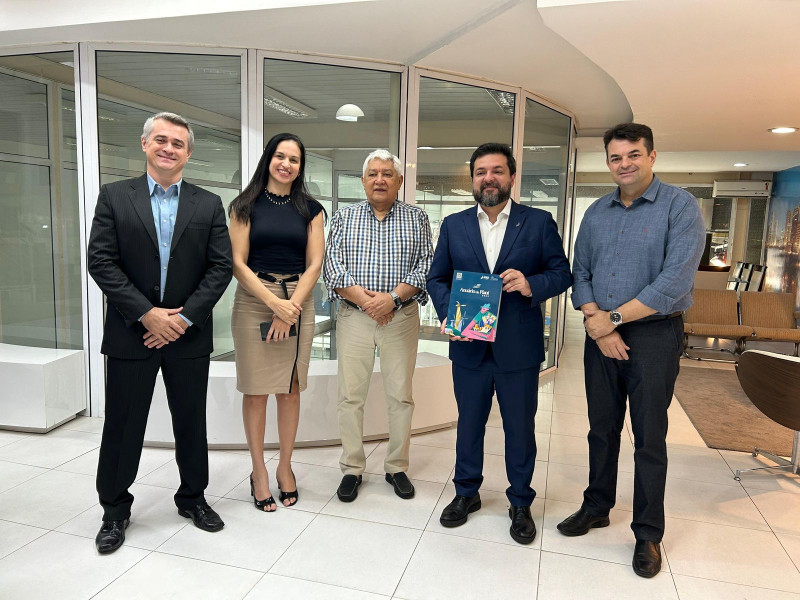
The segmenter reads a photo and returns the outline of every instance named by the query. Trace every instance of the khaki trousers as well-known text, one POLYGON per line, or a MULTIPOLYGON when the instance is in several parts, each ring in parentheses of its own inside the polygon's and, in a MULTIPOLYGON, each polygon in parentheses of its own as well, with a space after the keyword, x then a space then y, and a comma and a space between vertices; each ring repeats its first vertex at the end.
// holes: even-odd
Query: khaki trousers
POLYGON ((414 405, 412 394, 412 379, 415 366, 420 322, 418 304, 414 301, 396 312, 392 322, 382 327, 366 314, 342 303, 338 311, 337 334, 338 378, 338 420, 343 449, 340 464, 343 474, 362 475, 367 464, 362 440, 364 408, 374 364, 376 346, 380 351, 380 365, 388 411, 389 441, 384 466, 386 473, 405 472, 408 467, 411 423, 414 405))

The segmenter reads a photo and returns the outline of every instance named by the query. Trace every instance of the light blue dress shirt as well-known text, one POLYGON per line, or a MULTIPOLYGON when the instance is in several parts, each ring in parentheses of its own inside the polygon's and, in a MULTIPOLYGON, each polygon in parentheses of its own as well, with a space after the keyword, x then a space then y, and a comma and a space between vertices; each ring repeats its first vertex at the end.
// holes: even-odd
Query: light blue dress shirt
MULTIPOLYGON (((160 299, 163 300, 169 265, 172 239, 177 215, 180 191, 182 179, 165 190, 147 173, 147 180, 150 193, 150 199, 158 242, 160 261, 160 299)), ((191 326, 192 322, 180 313, 180 316, 191 326)))
POLYGON ((691 307, 694 280, 705 243, 705 227, 698 200, 685 190, 662 182, 655 175, 648 189, 627 208, 621 203, 619 189, 597 200, 586 211, 576 240, 573 263, 574 282, 571 297, 575 309, 588 302, 596 302, 602 311, 612 310, 635 298, 664 316, 691 307))

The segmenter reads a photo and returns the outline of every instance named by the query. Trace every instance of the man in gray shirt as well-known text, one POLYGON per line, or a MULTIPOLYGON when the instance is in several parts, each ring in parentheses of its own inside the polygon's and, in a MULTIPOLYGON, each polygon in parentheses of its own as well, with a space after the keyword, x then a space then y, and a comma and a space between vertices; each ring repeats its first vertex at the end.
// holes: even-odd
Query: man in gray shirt
POLYGON ((592 528, 608 526, 608 515, 615 502, 620 435, 629 398, 632 430, 635 438, 635 467, 632 529, 636 539, 632 565, 637 575, 652 578, 661 568, 660 544, 664 530, 664 494, 667 470, 667 414, 679 368, 683 333, 682 311, 691 306, 694 279, 704 245, 705 228, 698 201, 685 190, 663 183, 651 172, 656 156, 651 129, 645 125, 630 123, 615 126, 604 134, 607 164, 618 189, 594 202, 587 210, 578 232, 574 254, 572 304, 584 314, 586 332, 584 363, 590 432, 588 436, 590 473, 581 508, 558 525, 559 532, 569 536, 583 535, 592 528))

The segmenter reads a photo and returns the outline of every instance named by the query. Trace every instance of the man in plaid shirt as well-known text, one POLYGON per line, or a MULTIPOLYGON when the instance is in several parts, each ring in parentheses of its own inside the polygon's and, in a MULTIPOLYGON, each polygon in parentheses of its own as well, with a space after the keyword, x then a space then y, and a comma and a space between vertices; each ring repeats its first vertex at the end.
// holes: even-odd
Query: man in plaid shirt
POLYGON ((365 159, 362 180, 367 200, 338 210, 331 221, 324 268, 324 279, 331 301, 339 299, 337 331, 338 379, 338 420, 343 449, 340 464, 344 476, 336 494, 342 502, 350 502, 356 498, 366 464, 362 440, 363 430, 363 412, 375 359, 375 347, 380 349, 380 364, 388 408, 389 440, 384 466, 387 480, 401 498, 413 498, 414 488, 406 475, 409 459, 410 430, 413 411, 412 380, 416 360, 419 325, 419 304, 427 304, 425 285, 433 254, 431 231, 427 215, 419 208, 397 201, 397 195, 403 181, 401 164, 398 158, 385 150, 375 150, 365 159))

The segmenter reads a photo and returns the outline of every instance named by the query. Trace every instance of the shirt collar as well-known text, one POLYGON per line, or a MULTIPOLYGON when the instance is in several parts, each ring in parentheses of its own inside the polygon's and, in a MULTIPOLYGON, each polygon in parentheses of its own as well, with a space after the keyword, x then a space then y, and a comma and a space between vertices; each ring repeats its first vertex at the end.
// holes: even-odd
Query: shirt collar
MULTIPOLYGON (((657 176, 654 173, 652 182, 640 197, 651 202, 655 202, 661 183, 657 176)), ((614 202, 621 204, 619 187, 612 193, 609 204, 612 206, 614 202)))
MULTIPOLYGON (((371 204, 368 200, 364 200, 363 202, 365 206, 364 207, 369 213, 375 216, 374 210, 371 204)), ((394 213, 395 207, 399 201, 397 198, 392 204, 390 208, 384 217, 385 218, 390 215, 394 213)))
MULTIPOLYGON (((509 198, 505 206, 502 210, 498 215, 498 219, 504 215, 506 219, 510 218, 511 206, 513 201, 509 198)), ((481 219, 490 220, 488 215, 480 204, 478 202, 477 207, 477 215, 479 220, 481 219)))
MULTIPOLYGON (((146 173, 149 191, 150 196, 152 196, 154 192, 155 186, 158 185, 154 179, 153 179, 149 173, 146 173)), ((180 190, 182 182, 182 177, 179 181, 169 187, 168 190, 175 186, 177 193, 177 197, 181 196, 180 195, 180 190)))

